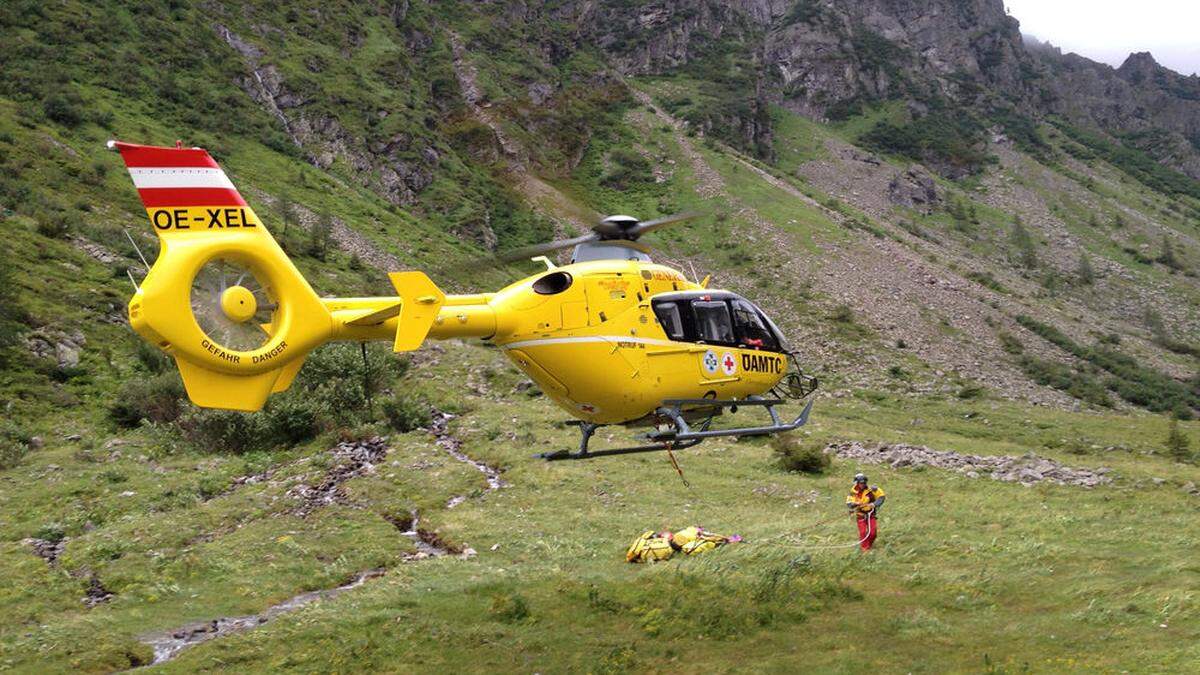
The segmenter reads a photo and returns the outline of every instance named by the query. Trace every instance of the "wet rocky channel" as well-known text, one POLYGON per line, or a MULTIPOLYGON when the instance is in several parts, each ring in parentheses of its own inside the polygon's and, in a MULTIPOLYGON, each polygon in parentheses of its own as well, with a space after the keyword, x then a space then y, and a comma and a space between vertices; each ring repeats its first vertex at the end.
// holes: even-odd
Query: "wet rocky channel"
MULTIPOLYGON (((154 650, 153 665, 169 661, 189 647, 227 635, 248 631, 318 601, 331 599, 386 574, 387 569, 373 569, 359 573, 350 581, 334 588, 305 592, 272 606, 257 614, 221 618, 188 624, 171 630, 147 634, 140 639, 154 650)), ((340 443, 330 451, 340 462, 315 485, 300 485, 289 493, 300 502, 292 514, 305 517, 318 508, 335 503, 347 503, 341 484, 348 480, 371 472, 385 459, 388 448, 385 439, 377 437, 360 441, 340 443)), ((451 556, 467 559, 477 555, 475 550, 445 542, 436 531, 422 528, 420 514, 414 510, 404 516, 387 518, 402 536, 411 540, 416 551, 404 556, 404 562, 451 556)), ((461 451, 462 442, 449 431, 449 421, 455 416, 435 410, 429 431, 434 435, 436 444, 456 460, 472 466, 484 475, 487 484, 486 493, 507 486, 500 478, 500 470, 472 458, 461 451)), ((445 508, 452 508, 468 500, 468 495, 457 495, 448 500, 445 508)), ((46 553, 38 552, 50 561, 60 550, 47 549, 46 553)))
POLYGON ((387 570, 375 569, 360 573, 350 582, 334 588, 303 593, 270 607, 258 614, 234 617, 228 617, 190 624, 169 631, 144 635, 140 640, 154 649, 153 665, 170 660, 188 647, 229 634, 241 632, 255 628, 281 615, 294 611, 319 600, 329 599, 362 585, 367 581, 384 575, 387 570))
MULTIPOLYGON (((437 445, 442 448, 452 457, 458 461, 469 465, 482 473, 487 481, 487 493, 508 486, 500 477, 500 470, 481 461, 473 459, 461 451, 462 441, 448 431, 450 421, 455 417, 451 414, 435 410, 430 430, 435 436, 437 445)), ((451 498, 447 503, 446 508, 453 508, 466 501, 469 497, 465 495, 459 495, 451 498)))

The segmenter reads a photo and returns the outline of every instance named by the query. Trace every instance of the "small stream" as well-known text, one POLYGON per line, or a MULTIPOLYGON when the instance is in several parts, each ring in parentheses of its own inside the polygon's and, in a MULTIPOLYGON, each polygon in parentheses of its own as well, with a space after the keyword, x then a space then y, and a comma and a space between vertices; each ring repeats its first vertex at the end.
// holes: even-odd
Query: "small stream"
POLYGON ((386 569, 373 569, 358 574, 351 582, 334 588, 303 593, 270 607, 258 614, 234 617, 228 617, 190 624, 170 631, 146 635, 141 638, 142 642, 152 647, 154 651, 153 665, 170 660, 190 646, 226 635, 255 628, 281 615, 294 611, 319 600, 329 599, 360 586, 367 581, 385 575, 386 569))
MULTIPOLYGON (((473 459, 461 451, 462 441, 448 431, 449 421, 455 417, 451 414, 435 410, 430 430, 435 435, 437 445, 442 448, 452 457, 458 461, 472 466, 483 474, 488 485, 487 492, 493 491, 508 486, 500 477, 500 470, 480 461, 473 459)), ((446 508, 453 508, 466 501, 469 497, 465 495, 457 495, 448 500, 446 508)))
MULTIPOLYGON (((144 635, 140 640, 154 649, 153 665, 171 660, 188 647, 227 635, 253 629, 284 614, 292 612, 317 601, 330 599, 386 574, 386 569, 372 569, 358 574, 352 581, 334 588, 303 593, 270 607, 258 614, 234 617, 227 617, 189 624, 172 630, 144 635)), ((405 562, 452 555, 465 559, 476 555, 473 549, 462 549, 448 545, 439 538, 436 532, 420 529, 420 514, 413 509, 408 520, 392 520, 402 536, 412 540, 417 553, 405 555, 405 562)), ((500 470, 471 458, 461 451, 462 442, 448 431, 448 423, 455 416, 435 410, 430 430, 435 436, 437 445, 458 461, 468 464, 480 471, 487 480, 487 493, 508 485, 500 479, 500 470)), ((466 501, 470 497, 458 494, 447 501, 446 508, 452 508, 466 501)), ((386 448, 373 448, 380 456, 376 460, 381 459, 386 448)), ((358 475, 353 472, 342 480, 358 475)), ((342 481, 334 481, 335 486, 342 481)))

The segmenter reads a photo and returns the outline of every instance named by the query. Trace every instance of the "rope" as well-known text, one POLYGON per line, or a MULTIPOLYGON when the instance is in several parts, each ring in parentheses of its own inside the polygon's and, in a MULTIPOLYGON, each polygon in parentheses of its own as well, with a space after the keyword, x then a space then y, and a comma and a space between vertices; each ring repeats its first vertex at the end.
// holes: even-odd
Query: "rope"
POLYGON ((867 521, 867 527, 866 532, 860 540, 850 544, 819 545, 815 546, 792 542, 781 542, 781 545, 814 550, 824 550, 846 548, 859 546, 869 538, 872 534, 872 525, 875 524, 876 519, 868 516, 867 521))
POLYGON ((685 477, 672 450, 673 444, 668 444, 666 448, 668 456, 673 466, 680 478, 686 488, 690 490, 691 486, 685 477))
POLYGON ((866 534, 856 542, 849 544, 823 545, 812 545, 787 541, 779 541, 797 535, 838 520, 843 516, 838 515, 827 518, 789 532, 753 542, 755 544, 767 544, 778 540, 780 545, 818 550, 843 548, 847 548, 861 545, 872 533, 872 524, 877 531, 877 523, 874 518, 868 517, 868 526, 866 534))
POLYGON ((754 543, 764 543, 793 536, 808 531, 835 521, 842 517, 838 515, 818 521, 796 530, 757 541, 754 543))
POLYGON ((367 402, 369 415, 374 416, 373 405, 370 383, 370 377, 367 350, 365 342, 360 342, 361 352, 363 364, 363 391, 367 402))

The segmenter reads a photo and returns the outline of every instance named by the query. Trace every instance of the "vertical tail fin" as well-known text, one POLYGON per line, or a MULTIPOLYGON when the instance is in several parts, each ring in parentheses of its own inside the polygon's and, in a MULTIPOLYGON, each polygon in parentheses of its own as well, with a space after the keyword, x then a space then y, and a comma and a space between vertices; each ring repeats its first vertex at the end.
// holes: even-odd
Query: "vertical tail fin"
POLYGON ((109 147, 120 152, 162 246, 158 258, 128 306, 131 325, 143 337, 175 357, 190 398, 199 406, 252 411, 260 409, 270 393, 287 387, 308 352, 333 336, 331 314, 209 153, 199 148, 146 146, 110 141, 109 147))

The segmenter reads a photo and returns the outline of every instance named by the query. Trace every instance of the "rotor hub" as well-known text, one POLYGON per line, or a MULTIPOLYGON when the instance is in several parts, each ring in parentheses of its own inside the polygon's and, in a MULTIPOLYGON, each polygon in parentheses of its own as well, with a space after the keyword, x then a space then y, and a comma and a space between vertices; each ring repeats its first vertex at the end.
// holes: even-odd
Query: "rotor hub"
POLYGON ((251 319, 258 310, 256 298, 250 290, 240 285, 234 285, 222 292, 220 299, 220 307, 227 318, 238 323, 243 323, 251 319))

